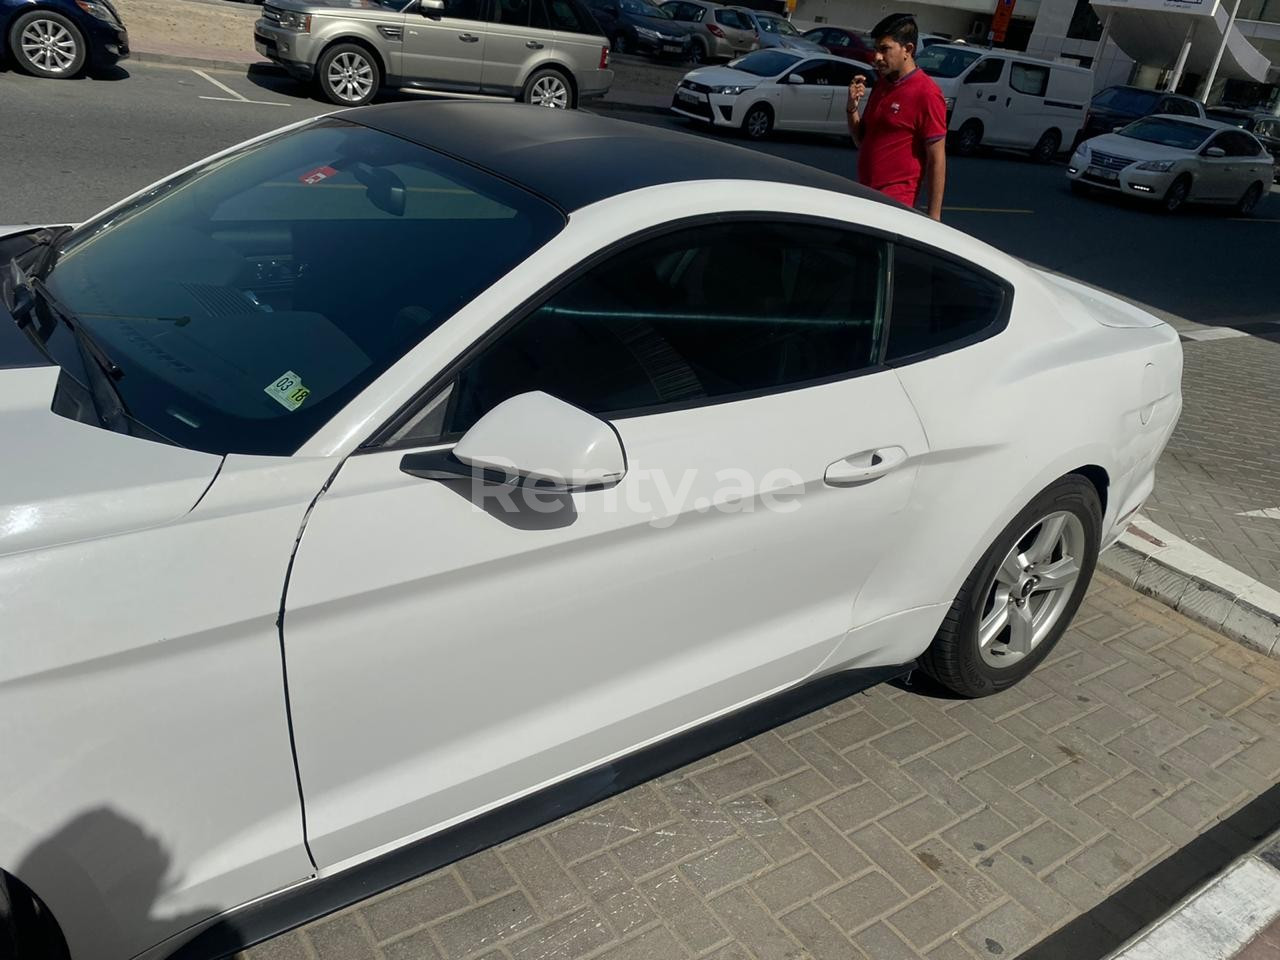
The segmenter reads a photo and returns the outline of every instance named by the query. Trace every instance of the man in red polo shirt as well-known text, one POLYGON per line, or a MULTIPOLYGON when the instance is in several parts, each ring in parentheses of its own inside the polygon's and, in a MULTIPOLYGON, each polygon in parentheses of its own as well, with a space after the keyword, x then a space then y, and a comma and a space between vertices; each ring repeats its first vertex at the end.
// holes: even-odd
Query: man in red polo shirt
POLYGON ((879 76, 863 111, 859 109, 866 90, 865 78, 859 74, 850 86, 847 108, 848 125, 854 142, 859 148, 858 181, 909 206, 915 206, 923 182, 928 189, 928 216, 940 221, 945 178, 946 105, 939 87, 915 63, 914 55, 918 42, 918 27, 910 14, 894 14, 882 20, 871 33, 875 39, 874 66, 879 76))

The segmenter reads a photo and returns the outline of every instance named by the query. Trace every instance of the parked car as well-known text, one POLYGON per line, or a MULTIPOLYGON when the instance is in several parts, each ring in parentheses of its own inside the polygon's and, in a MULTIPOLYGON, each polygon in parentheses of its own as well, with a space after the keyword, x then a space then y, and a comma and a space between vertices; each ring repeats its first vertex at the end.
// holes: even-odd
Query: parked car
MULTIPOLYGON (((848 88, 858 70, 850 61, 824 53, 809 56, 777 48, 755 52, 724 66, 705 67, 688 73, 678 84, 671 105, 672 112, 719 127, 739 129, 751 139, 765 139, 776 129, 848 136, 848 125, 845 108, 848 97, 848 88)), ((869 85, 874 83, 874 76, 867 76, 869 85)))
POLYGON ((935 45, 946 45, 955 44, 964 45, 967 41, 942 35, 927 33, 919 33, 919 51, 923 51, 935 45))
POLYGON ((1161 114, 1204 119, 1206 115, 1203 103, 1187 96, 1123 85, 1116 85, 1104 89, 1094 96, 1088 106, 1081 129, 1072 143, 1072 150, 1080 143, 1092 137, 1114 132, 1145 116, 1161 114))
POLYGON ((1115 133, 1090 139, 1079 146, 1072 157, 1066 175, 1074 192, 1106 191, 1157 203, 1162 211, 1172 213, 1193 202, 1233 206, 1240 216, 1251 215, 1274 177, 1273 160, 1253 134, 1216 121, 1168 115, 1143 118, 1115 133))
POLYGON ((78 76, 84 69, 105 69, 129 57, 129 39, 122 20, 111 0, 39 0, 0 0, 0 59, 4 58, 6 48, 13 62, 24 71, 38 77, 54 79, 78 76))
POLYGON ((720 59, 728 60, 757 49, 759 45, 757 33, 751 21, 738 10, 704 0, 669 0, 660 6, 670 13, 673 19, 689 28, 692 35, 691 59, 697 63, 720 59))
POLYGON ((818 684, 830 699, 918 666, 962 697, 994 694, 1028 675, 1053 649, 1083 599, 1100 549, 1115 541, 1143 500, 1180 409, 1181 350, 1177 331, 1132 305, 1035 268, 834 174, 704 138, 587 114, 490 103, 410 101, 313 118, 220 152, 69 230, 10 228, 0 298, 0 582, 5 586, 0 718, 7 789, 0 792, 0 861, 12 894, 44 903, 31 934, 64 939, 71 960, 112 960, 233 951, 529 829, 776 723, 818 684))
POLYGON ((1280 117, 1272 114, 1218 107, 1206 110, 1207 118, 1230 124, 1253 134, 1273 158, 1275 163, 1275 181, 1280 183, 1280 117))
POLYGON ((841 57, 862 62, 869 65, 873 63, 875 55, 874 40, 859 31, 843 27, 821 26, 802 33, 803 38, 819 45, 828 52, 841 57))
POLYGON ((779 16, 743 7, 733 7, 748 18, 757 32, 760 48, 778 48, 807 53, 825 52, 822 46, 804 38, 791 22, 779 16))
POLYGON ((688 25, 676 22, 669 11, 651 0, 587 0, 593 13, 608 37, 613 49, 620 53, 642 53, 661 59, 687 60, 693 57, 693 32, 688 25))
POLYGON ((268 0, 254 26, 255 48, 302 82, 315 82, 329 101, 351 107, 369 102, 385 86, 510 97, 542 106, 564 108, 575 107, 581 99, 606 93, 613 79, 608 67, 608 43, 595 20, 579 0, 412 0, 365 0, 352 5, 324 0, 268 0))
POLYGON ((1028 151, 1038 162, 1049 162, 1059 153, 1064 143, 1073 142, 1092 88, 1092 72, 1082 67, 1043 60, 1012 51, 974 49, 968 46, 936 45, 923 51, 916 62, 935 80, 945 97, 952 150, 961 155, 970 155, 983 145, 1028 151))

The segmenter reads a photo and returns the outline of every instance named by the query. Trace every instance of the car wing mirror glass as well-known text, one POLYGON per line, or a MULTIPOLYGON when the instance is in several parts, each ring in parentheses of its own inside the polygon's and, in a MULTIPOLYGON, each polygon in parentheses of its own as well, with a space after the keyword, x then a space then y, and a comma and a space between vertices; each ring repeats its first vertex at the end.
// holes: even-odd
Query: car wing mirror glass
POLYGON ((801 74, 793 73, 788 76, 787 81, 790 84, 803 84, 807 81, 801 74))

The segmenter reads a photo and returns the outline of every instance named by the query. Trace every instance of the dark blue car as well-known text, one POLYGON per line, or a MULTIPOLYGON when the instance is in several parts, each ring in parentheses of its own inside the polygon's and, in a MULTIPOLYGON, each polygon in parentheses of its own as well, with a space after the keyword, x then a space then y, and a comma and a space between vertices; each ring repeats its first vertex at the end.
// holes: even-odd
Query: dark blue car
POLYGON ((96 69, 111 66, 129 55, 127 32, 116 9, 109 0, 0 0, 0 59, 10 60, 29 73, 46 78, 64 78, 78 75, 86 66, 96 69))

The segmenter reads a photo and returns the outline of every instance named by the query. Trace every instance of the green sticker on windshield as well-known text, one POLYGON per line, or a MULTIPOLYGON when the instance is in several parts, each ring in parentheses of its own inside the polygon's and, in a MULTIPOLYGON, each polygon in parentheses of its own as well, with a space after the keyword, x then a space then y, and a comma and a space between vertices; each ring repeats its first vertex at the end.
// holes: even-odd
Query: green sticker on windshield
POLYGON ((265 388, 265 392, 287 409, 293 411, 297 409, 309 395, 309 389, 303 385, 300 376, 292 371, 287 371, 274 382, 265 388))

